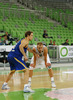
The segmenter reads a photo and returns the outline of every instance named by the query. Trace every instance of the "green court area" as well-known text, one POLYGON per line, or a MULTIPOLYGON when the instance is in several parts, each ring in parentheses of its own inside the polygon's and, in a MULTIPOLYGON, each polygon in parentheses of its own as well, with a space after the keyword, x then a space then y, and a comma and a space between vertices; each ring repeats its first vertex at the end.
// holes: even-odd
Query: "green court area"
POLYGON ((22 91, 18 91, 10 92, 0 93, 0 100, 57 100, 59 100, 55 98, 53 99, 52 98, 45 96, 47 95, 43 95, 47 92, 52 90, 50 89, 41 88, 39 89, 35 89, 35 93, 25 93, 22 91))

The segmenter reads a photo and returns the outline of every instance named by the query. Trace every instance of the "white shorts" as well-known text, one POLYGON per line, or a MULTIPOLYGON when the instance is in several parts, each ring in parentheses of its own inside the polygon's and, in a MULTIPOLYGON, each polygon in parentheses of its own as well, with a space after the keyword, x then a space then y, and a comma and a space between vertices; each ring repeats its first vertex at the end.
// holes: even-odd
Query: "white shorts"
MULTIPOLYGON (((35 69, 39 68, 43 69, 41 68, 45 68, 45 63, 44 56, 40 57, 36 59, 36 64, 35 69)), ((47 63, 50 63, 51 65, 50 59, 48 53, 47 55, 47 63)), ((31 63, 29 64, 33 64, 34 62, 34 55, 31 60, 31 63)), ((32 66, 30 66, 29 68, 31 71, 32 67, 32 66)))

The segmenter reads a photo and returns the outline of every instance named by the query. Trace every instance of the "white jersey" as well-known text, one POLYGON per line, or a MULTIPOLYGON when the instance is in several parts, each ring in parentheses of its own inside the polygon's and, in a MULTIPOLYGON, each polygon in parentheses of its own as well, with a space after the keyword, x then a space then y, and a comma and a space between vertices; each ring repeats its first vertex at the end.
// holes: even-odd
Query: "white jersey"
MULTIPOLYGON (((44 47, 46 46, 44 46, 41 53, 39 53, 39 50, 38 52, 37 47, 35 47, 36 51, 39 55, 41 57, 38 58, 37 56, 36 61, 36 66, 37 68, 42 67, 42 68, 45 67, 44 53, 44 47)), ((50 60, 48 53, 47 56, 47 63, 51 63, 50 60)), ((35 63, 34 62, 34 55, 31 60, 31 64, 35 63)))

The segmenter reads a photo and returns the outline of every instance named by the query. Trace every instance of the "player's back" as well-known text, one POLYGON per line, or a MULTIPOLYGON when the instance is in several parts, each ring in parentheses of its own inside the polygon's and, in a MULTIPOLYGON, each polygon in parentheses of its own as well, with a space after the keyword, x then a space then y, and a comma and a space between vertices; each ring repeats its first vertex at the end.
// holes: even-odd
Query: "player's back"
MULTIPOLYGON (((19 47, 23 39, 21 40, 16 44, 14 48, 12 48, 12 49, 9 54, 10 54, 17 57, 22 57, 23 55, 21 52, 19 47)), ((24 52, 26 53, 27 49, 28 48, 24 48, 24 52)))

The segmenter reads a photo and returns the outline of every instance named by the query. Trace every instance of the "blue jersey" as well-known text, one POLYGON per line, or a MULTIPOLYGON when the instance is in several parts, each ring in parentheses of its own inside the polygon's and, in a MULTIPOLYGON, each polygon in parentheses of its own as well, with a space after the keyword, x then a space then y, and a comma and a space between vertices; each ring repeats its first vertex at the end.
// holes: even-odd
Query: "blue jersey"
MULTIPOLYGON (((21 52, 19 48, 19 44, 20 45, 22 40, 20 40, 16 45, 10 52, 9 55, 12 55, 17 57, 21 57, 22 59, 23 54, 21 52)), ((24 48, 24 52, 26 53, 27 49, 28 48, 24 48)))

